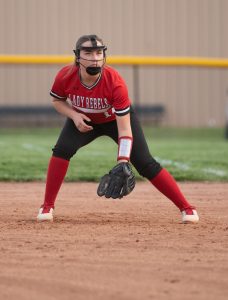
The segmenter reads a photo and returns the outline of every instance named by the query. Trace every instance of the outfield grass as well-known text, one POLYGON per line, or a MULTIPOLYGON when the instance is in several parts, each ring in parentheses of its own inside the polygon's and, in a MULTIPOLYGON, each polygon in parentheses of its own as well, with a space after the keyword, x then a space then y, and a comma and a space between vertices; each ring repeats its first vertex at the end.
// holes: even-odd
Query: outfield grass
MULTIPOLYGON (((179 129, 155 128, 145 127, 145 133, 151 152, 162 165, 168 169, 177 180, 200 181, 228 181, 228 140, 224 140, 224 134, 223 129, 214 128, 210 129, 179 129)), ((0 181, 26 181, 45 180, 46 170, 52 147, 55 143, 59 133, 59 129, 40 129, 0 129, 0 181)), ((117 146, 108 138, 103 136, 84 148, 80 149, 76 156, 72 159, 66 180, 71 181, 96 181, 116 163, 117 146)))

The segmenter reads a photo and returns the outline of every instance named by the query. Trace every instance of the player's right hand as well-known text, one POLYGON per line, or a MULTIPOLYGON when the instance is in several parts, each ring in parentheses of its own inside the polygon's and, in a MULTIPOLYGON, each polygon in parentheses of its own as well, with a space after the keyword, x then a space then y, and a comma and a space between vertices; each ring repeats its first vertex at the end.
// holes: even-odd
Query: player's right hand
POLYGON ((81 113, 75 112, 75 113, 72 119, 75 125, 79 131, 83 133, 86 132, 93 130, 93 127, 87 124, 86 121, 89 122, 91 122, 91 120, 85 115, 81 113))

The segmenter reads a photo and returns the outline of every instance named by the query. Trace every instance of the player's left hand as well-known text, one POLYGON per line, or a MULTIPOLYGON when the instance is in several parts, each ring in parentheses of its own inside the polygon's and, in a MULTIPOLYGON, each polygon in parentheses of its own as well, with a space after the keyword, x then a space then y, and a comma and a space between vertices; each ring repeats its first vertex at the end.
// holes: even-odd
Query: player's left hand
POLYGON ((75 111, 74 112, 72 119, 75 125, 79 131, 83 133, 93 130, 93 128, 90 124, 89 126, 91 120, 85 115, 81 113, 79 113, 75 111))
POLYGON ((135 185, 135 177, 130 164, 127 162, 122 162, 118 164, 111 170, 110 170, 109 174, 106 174, 101 178, 97 191, 98 196, 104 196, 107 198, 114 198, 112 199, 121 198, 127 195, 134 189, 135 185))

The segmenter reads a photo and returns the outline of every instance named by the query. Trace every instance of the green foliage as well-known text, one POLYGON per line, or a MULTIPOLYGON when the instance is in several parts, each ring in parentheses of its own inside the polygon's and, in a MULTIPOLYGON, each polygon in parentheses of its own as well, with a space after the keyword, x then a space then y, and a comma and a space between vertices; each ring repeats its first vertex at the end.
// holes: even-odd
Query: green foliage
MULTIPOLYGON (((225 140, 223 130, 218 128, 196 129, 151 128, 147 126, 144 131, 152 154, 162 165, 168 169, 177 180, 200 181, 228 181, 228 140, 225 140)), ((57 140, 60 129, 40 129, 0 129, 0 181, 26 181, 45 180, 47 165, 52 152, 51 150, 57 140)), ((102 137, 78 151, 78 152, 72 160, 70 166, 66 179, 68 181, 98 181, 100 177, 116 164, 117 145, 110 138, 106 137, 102 137)), ((137 179, 141 178, 137 175, 137 179)))

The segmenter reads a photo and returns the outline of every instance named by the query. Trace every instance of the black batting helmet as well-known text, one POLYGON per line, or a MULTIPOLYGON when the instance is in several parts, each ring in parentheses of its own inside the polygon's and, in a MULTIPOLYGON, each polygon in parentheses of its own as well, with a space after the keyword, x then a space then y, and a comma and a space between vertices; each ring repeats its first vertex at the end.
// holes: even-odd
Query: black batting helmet
POLYGON ((104 56, 105 58, 105 52, 107 49, 108 48, 104 45, 103 40, 96 35, 92 34, 93 35, 84 35, 80 37, 76 43, 76 45, 75 50, 72 51, 76 54, 76 59, 79 59, 80 57, 80 50, 93 50, 98 49, 103 50, 104 56), (81 45, 87 41, 91 41, 92 46, 83 46, 81 45), (101 44, 102 45, 98 45, 97 42, 100 42, 101 44))

